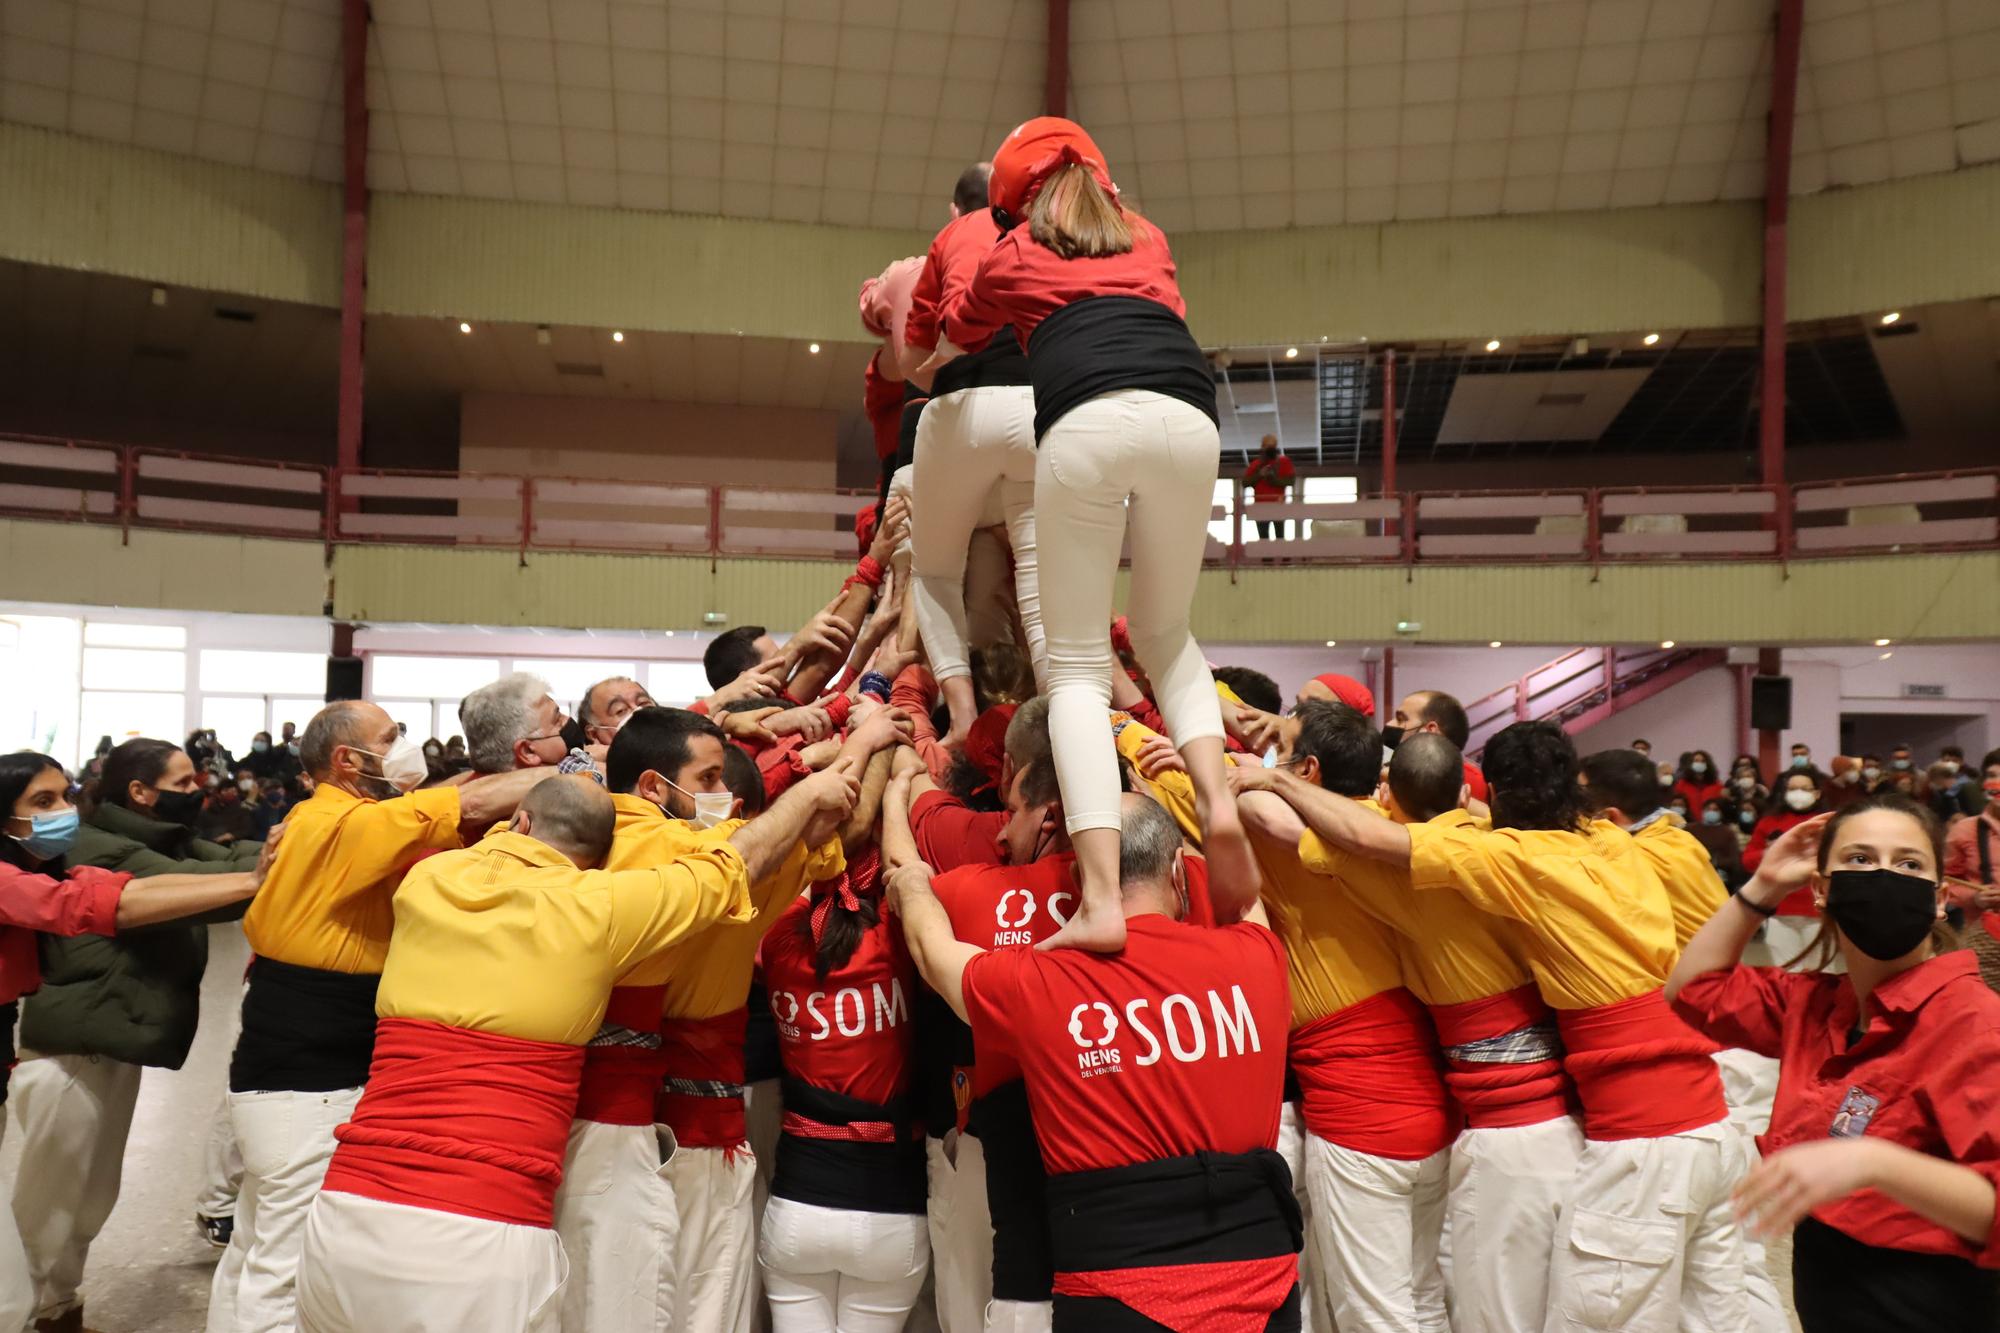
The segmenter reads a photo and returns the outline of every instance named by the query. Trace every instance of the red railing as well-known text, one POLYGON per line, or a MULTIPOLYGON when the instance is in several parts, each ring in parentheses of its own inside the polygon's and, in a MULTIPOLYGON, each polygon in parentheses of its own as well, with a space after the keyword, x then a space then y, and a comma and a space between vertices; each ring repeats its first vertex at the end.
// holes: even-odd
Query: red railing
POLYGON ((1477 757, 1494 734, 1517 721, 1552 719, 1574 734, 1701 671, 1724 664, 1727 654, 1715 649, 1585 648, 1579 648, 1541 665, 1496 690, 1466 705, 1469 733, 1467 752, 1477 757))
MULTIPOLYGON (((474 545, 521 549, 845 559, 854 553, 853 515, 873 497, 862 491, 321 467, 38 437, 0 437, 0 515, 355 543, 474 545)), ((1667 560, 1766 559, 2000 547, 2000 468, 1795 484, 1789 487, 1727 486, 1568 488, 1537 491, 1416 492, 1335 502, 1246 502, 1242 487, 1211 512, 1230 540, 1206 539, 1205 560, 1223 566, 1536 562, 1606 563, 1667 560), (1272 524, 1270 539, 1259 539, 1258 524, 1272 524)))

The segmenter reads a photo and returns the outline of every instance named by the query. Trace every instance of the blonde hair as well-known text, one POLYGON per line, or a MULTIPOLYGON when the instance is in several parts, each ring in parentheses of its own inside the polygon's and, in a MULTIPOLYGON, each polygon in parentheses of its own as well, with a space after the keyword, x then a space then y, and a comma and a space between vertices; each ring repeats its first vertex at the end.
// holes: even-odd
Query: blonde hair
POLYGON ((1027 221, 1031 238, 1065 259, 1092 258, 1127 253, 1134 247, 1133 231, 1114 197, 1101 186, 1084 163, 1070 163, 1060 168, 1047 179, 1028 208, 1027 221))

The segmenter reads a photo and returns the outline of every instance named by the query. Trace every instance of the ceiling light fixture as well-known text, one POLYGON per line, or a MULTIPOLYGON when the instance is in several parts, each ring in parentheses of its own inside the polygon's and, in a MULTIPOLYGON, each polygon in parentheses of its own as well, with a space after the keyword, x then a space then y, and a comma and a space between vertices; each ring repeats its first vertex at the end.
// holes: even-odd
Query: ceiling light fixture
POLYGON ((1298 356, 1299 349, 1295 346, 1291 346, 1286 349, 1284 354, 1287 359, 1292 359, 1298 356))
POLYGON ((1329 640, 1325 642, 1325 646, 1329 648, 1337 647, 1337 641, 1329 640))
POLYGON ((1662 640, 1659 645, 1660 649, 1665 650, 1670 650, 1676 647, 1676 643, 1674 640, 1662 640))
POLYGON ((549 346, 552 341, 551 329, 546 325, 538 325, 535 334, 537 344, 543 346, 549 346))
POLYGON ((1502 642, 1497 640, 1489 642, 1489 647, 1493 649, 1497 649, 1503 646, 1502 642))
POLYGON ((1491 339, 1485 343, 1484 350, 1490 353, 1499 350, 1501 344, 1498 339, 1491 339))
POLYGON ((463 334, 470 334, 472 331, 472 327, 469 322, 461 321, 458 326, 459 331, 463 334))
POLYGON ((625 340, 625 336, 622 331, 614 330, 611 335, 612 340, 616 343, 621 343, 625 340))
POLYGON ((1643 344, 1648 347, 1656 345, 1660 339, 1660 334, 1656 332, 1649 332, 1642 340, 1643 344))
POLYGON ((1892 640, 1888 638, 1878 638, 1875 642, 1875 646, 1880 647, 1885 647, 1890 646, 1892 640))
POLYGON ((821 350, 821 345, 817 342, 813 342, 808 345, 808 352, 811 354, 818 354, 821 350))
POLYGON ((1895 324, 1900 318, 1900 311, 1890 311, 1883 314, 1880 318, 1880 323, 1885 326, 1895 324))

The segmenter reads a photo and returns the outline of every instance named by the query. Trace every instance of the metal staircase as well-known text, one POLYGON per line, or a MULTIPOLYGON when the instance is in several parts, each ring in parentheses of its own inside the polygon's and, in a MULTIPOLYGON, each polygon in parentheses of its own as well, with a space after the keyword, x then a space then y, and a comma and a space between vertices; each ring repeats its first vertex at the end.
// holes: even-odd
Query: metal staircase
POLYGON ((1477 760, 1491 736, 1516 721, 1547 720, 1559 722, 1568 734, 1576 734, 1727 660, 1725 650, 1705 648, 1649 649, 1607 648, 1577 648, 1466 706, 1470 731, 1467 753, 1477 760))

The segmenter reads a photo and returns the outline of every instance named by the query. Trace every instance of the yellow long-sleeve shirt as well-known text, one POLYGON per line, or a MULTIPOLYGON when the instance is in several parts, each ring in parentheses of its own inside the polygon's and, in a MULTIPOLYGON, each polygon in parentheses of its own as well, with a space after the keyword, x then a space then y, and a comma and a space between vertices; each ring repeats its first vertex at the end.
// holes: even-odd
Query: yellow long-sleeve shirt
POLYGON ((308 800, 295 807, 285 821, 285 835, 265 881, 244 918, 245 933, 256 955, 297 966, 354 974, 381 973, 393 925, 392 896, 409 868, 428 854, 460 847, 460 801, 457 787, 431 788, 385 801, 368 800, 323 783, 308 800))
POLYGON ((1659 990, 1678 955, 1672 914, 1666 891, 1630 836, 1607 821, 1594 821, 1583 832, 1445 827, 1434 824, 1411 825, 1411 884, 1418 890, 1453 889, 1478 909, 1521 923, 1521 949, 1547 1004, 1556 1009, 1595 1008, 1659 990))
MULTIPOLYGON (((764 935, 793 900, 814 882, 839 874, 845 867, 844 853, 837 838, 814 849, 797 843, 777 869, 750 887, 750 913, 718 923, 666 951, 643 960, 618 979, 622 986, 666 986, 664 1016, 674 1018, 712 1018, 742 1006, 747 1000, 756 954, 764 935)), ((613 794, 617 825, 607 869, 618 870, 656 865, 693 850, 725 844, 744 821, 728 821, 706 830, 665 816, 653 803, 635 796, 613 794)))
POLYGON ((394 896, 394 932, 377 997, 377 1013, 384 1018, 416 1019, 533 1040, 582 1045, 599 1030, 612 983, 632 967, 717 924, 747 922, 754 918, 744 861, 726 841, 681 852, 643 869, 585 871, 534 837, 500 831, 471 848, 431 856, 411 870, 394 896))
POLYGON ((1663 817, 1632 834, 1634 844, 1653 869, 1666 892, 1672 912, 1677 951, 1685 948, 1689 940, 1722 906, 1728 895, 1707 851, 1693 835, 1663 817))

